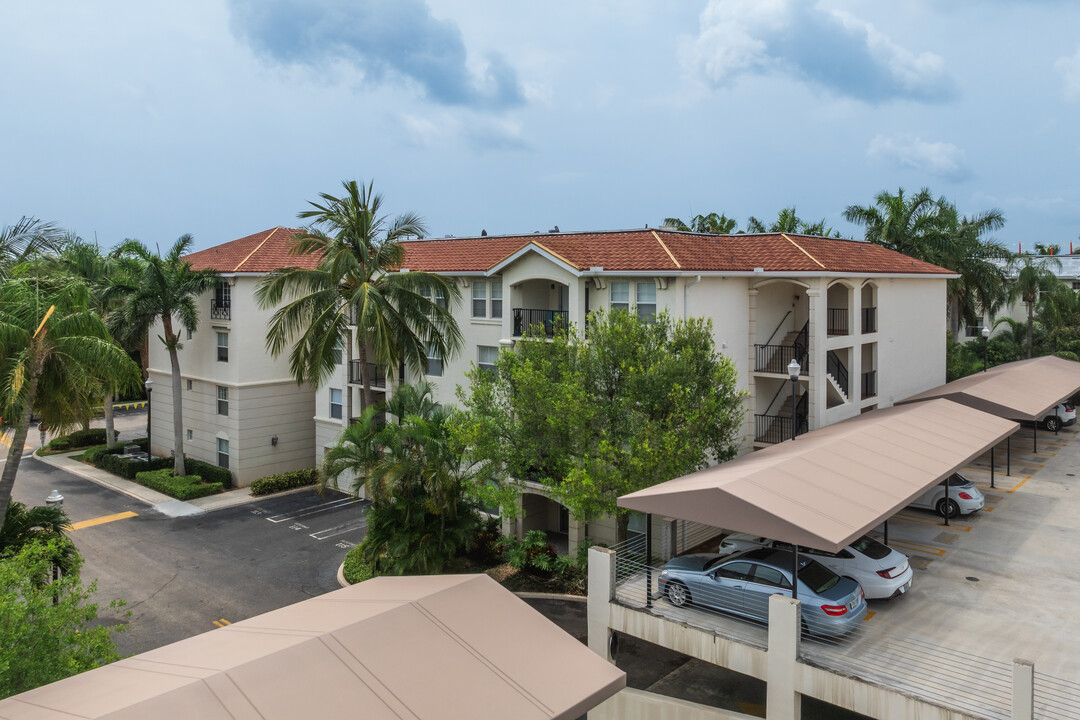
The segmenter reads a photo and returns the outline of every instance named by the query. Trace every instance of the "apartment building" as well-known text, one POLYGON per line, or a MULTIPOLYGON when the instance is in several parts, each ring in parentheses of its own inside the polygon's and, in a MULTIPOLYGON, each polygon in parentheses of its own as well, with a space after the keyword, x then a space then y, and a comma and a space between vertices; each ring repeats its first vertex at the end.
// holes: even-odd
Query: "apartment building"
MULTIPOLYGON (((255 299, 256 284, 271 270, 288 265, 314 265, 310 258, 298 258, 287 254, 296 230, 278 227, 186 256, 194 269, 214 269, 222 276, 217 288, 200 299, 200 322, 195 332, 182 328, 179 354, 184 425, 184 446, 187 456, 229 468, 236 486, 245 486, 266 475, 315 466, 315 390, 309 386, 298 386, 291 376, 286 355, 275 359, 265 350, 266 330, 273 311, 261 309, 255 299)), ((170 356, 157 338, 162 332, 160 327, 150 329, 148 372, 152 380, 151 441, 153 454, 166 455, 173 451, 172 393, 170 356)))
MULTIPOLYGON (((399 272, 427 271, 453 278, 462 290, 462 303, 453 309, 465 340, 463 352, 452 358, 430 357, 425 378, 435 386, 441 402, 453 402, 457 386, 467 386, 469 369, 493 364, 498 352, 511 349, 532 327, 551 333, 562 324, 582 326, 591 310, 623 308, 647 317, 662 311, 677 317, 710 317, 717 349, 735 362, 741 388, 747 391, 744 445, 746 451, 791 438, 793 422, 797 433, 828 425, 943 383, 945 374, 945 289, 949 271, 865 242, 784 234, 718 236, 648 229, 622 231, 449 238, 406 242, 406 260, 399 272), (790 382, 787 368, 793 359, 801 366, 797 382, 790 382)), ((360 411, 362 390, 352 341, 343 350, 338 372, 320 389, 290 387, 290 398, 305 395, 310 412, 288 411, 296 426, 314 427, 308 465, 315 464, 360 411)), ((276 229, 191 255, 196 267, 213 267, 230 279, 233 304, 243 295, 248 308, 258 277, 277 267, 313 261, 288 255, 292 231, 276 229)), ((246 311, 243 338, 229 339, 264 370, 258 383, 285 406, 288 372, 284 357, 272 361, 263 350, 268 311, 246 311)), ((579 536, 585 529, 575 528, 564 510, 537 489, 523 500, 525 511, 516 532, 541 527, 579 536)), ((386 368, 371 366, 377 400, 394 390, 386 368)), ((199 340, 183 352, 213 358, 214 336, 198 332, 199 340)), ((199 365, 206 378, 218 378, 229 369, 217 363, 199 365)), ((168 368, 161 351, 152 357, 152 368, 168 368)), ((155 422, 168 423, 170 417, 155 404, 155 422)), ((236 412, 241 423, 249 407, 241 403, 236 412)), ((244 444, 256 451, 266 438, 244 444)), ((589 533, 603 537, 600 527, 591 527, 589 533)), ((409 382, 419 379, 410 371, 403 374, 409 382)), ((182 357, 184 373, 194 372, 182 357)), ((208 412, 207 422, 223 422, 208 412)), ((244 375, 236 383, 254 382, 244 375)))
MULTIPOLYGON (((1018 300, 999 309, 992 315, 986 314, 973 325, 958 323, 954 339, 959 342, 964 342, 970 339, 981 337, 983 328, 988 327, 993 332, 998 332, 1001 328, 994 329, 994 323, 1001 318, 1010 318, 1019 322, 1027 323, 1027 307, 1025 302, 1018 300)), ((1041 255, 1032 257, 1035 263, 1041 263, 1057 277, 1067 287, 1075 291, 1080 291, 1080 255, 1041 255)), ((1019 270, 1015 265, 1007 269, 1007 275, 1010 280, 1016 279, 1019 270)), ((1006 267, 1006 261, 1000 260, 995 262, 1000 267, 1006 267)))

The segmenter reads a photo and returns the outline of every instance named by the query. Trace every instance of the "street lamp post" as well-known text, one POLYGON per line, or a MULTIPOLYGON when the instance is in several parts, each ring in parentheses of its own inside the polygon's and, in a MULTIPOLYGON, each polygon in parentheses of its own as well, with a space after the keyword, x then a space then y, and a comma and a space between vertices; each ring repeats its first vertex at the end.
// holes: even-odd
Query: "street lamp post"
POLYGON ((983 327, 981 333, 984 340, 984 366, 983 371, 986 372, 988 365, 988 342, 990 335, 990 329, 987 327, 983 327))
POLYGON ((792 440, 796 439, 797 431, 797 383, 801 371, 801 367, 797 360, 793 358, 787 367, 788 374, 792 384, 792 440))
MULTIPOLYGON (((61 508, 63 507, 64 497, 57 489, 53 489, 50 494, 46 497, 45 502, 46 506, 61 508)), ((54 561, 52 564, 52 582, 55 583, 59 580, 59 567, 54 561)), ((54 587, 53 587, 53 605, 59 604, 59 598, 54 587)))
POLYGON ((153 383, 152 379, 149 374, 145 382, 145 387, 147 395, 147 449, 148 457, 151 453, 151 420, 152 400, 151 396, 153 383))

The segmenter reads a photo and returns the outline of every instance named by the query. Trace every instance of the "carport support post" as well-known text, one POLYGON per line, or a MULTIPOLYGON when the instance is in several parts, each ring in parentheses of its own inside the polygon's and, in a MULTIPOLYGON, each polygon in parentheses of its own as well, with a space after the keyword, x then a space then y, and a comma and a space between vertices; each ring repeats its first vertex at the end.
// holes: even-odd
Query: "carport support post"
POLYGON ((798 545, 793 545, 792 577, 792 599, 797 599, 797 583, 798 561, 798 545))
POLYGON ((995 452, 996 446, 991 446, 990 453, 991 466, 990 481, 990 485, 992 489, 995 488, 995 452))
POLYGON ((646 608, 652 608, 652 588, 652 513, 646 513, 646 558, 645 562, 646 566, 646 608))
POLYGON ((949 506, 950 498, 950 481, 951 475, 946 477, 945 482, 945 495, 943 511, 944 521, 944 526, 949 526, 949 518, 950 510, 949 506))
POLYGON ((1011 434, 1007 438, 1007 476, 1011 476, 1011 434))
POLYGON ((1014 659, 1013 666, 1012 705, 1011 720, 1033 720, 1034 716, 1033 710, 1034 698, 1034 666, 1031 661, 1022 659, 1014 659))
POLYGON ((888 520, 887 518, 884 522, 884 544, 888 546, 888 520))
POLYGON ((1033 424, 1033 453, 1037 453, 1037 433, 1038 419, 1033 424))
POLYGON ((801 720, 801 694, 796 691, 796 679, 801 629, 799 601, 779 595, 769 597, 766 718, 770 720, 801 720))

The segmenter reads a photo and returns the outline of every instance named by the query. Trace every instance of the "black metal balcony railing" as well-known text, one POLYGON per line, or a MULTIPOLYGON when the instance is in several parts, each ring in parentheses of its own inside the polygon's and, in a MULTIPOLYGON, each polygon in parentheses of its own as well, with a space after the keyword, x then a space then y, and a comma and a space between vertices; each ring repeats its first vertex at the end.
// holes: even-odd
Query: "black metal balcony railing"
POLYGON ((850 395, 848 370, 837 353, 833 351, 827 351, 826 371, 832 376, 844 393, 846 395, 850 395))
MULTIPOLYGON (((755 414, 755 442, 775 444, 791 439, 793 419, 790 414, 771 415, 767 414, 755 414)), ((808 394, 804 393, 796 405, 795 419, 795 436, 805 434, 808 430, 808 394)))
POLYGON ((828 308, 827 325, 827 334, 830 336, 843 336, 849 334, 848 308, 828 308))
POLYGON ((877 396, 877 374, 876 370, 862 372, 861 391, 861 395, 863 399, 871 398, 877 396))
POLYGON ((862 307, 862 321, 861 332, 864 334, 877 332, 877 307, 862 307))
POLYGON ((211 300, 211 319, 220 320, 231 320, 231 300, 215 298, 211 300))
POLYGON ((513 308, 513 336, 518 337, 541 330, 548 337, 552 337, 557 329, 565 329, 568 325, 568 311, 560 310, 513 308))
MULTIPOLYGON (((373 363, 367 363, 367 373, 370 385, 374 388, 386 388, 386 376, 385 369, 373 363)), ((362 384, 362 379, 360 373, 360 360, 349 360, 349 384, 362 384)))

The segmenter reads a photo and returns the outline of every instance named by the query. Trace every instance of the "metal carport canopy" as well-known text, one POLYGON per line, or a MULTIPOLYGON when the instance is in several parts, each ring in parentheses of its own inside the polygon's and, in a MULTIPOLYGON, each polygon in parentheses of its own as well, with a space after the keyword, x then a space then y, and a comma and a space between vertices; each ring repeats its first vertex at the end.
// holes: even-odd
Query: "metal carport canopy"
POLYGON ((1056 405, 1080 391, 1080 363, 1052 356, 1044 356, 1000 365, 923 392, 896 403, 905 404, 938 398, 944 398, 1004 418, 1027 421, 1037 421, 1056 405))
POLYGON ((620 497, 620 507, 763 536, 833 553, 888 518, 944 478, 1016 430, 1016 423, 945 400, 932 401, 878 410, 800 436, 797 440, 776 445, 707 469, 620 497))

